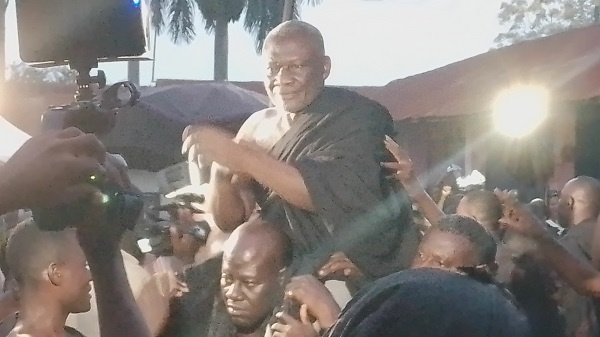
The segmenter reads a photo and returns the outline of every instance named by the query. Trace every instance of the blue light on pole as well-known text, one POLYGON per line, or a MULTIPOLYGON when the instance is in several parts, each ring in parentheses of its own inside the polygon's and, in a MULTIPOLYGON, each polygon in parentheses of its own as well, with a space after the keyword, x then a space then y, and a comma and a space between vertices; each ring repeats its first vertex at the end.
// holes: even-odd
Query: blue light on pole
POLYGON ((139 6, 141 2, 141 0, 132 0, 133 5, 135 6, 139 6))

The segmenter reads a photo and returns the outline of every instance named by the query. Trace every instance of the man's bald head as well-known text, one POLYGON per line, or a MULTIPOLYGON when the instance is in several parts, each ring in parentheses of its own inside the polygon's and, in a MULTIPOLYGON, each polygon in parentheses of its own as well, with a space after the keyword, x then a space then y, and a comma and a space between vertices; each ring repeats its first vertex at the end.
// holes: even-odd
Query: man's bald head
POLYGON ((21 287, 35 286, 41 279, 44 270, 54 263, 59 263, 63 262, 70 251, 70 247, 77 242, 75 231, 74 229, 68 229, 61 231, 41 231, 33 220, 29 219, 16 226, 9 238, 7 246, 6 257, 8 265, 12 275, 21 287))
POLYGON ((292 256, 290 240, 276 225, 258 219, 241 225, 234 230, 223 246, 224 257, 236 257, 245 260, 260 260, 267 259, 275 262, 275 266, 282 268, 286 267, 291 261, 292 256))
POLYGON ((291 261, 291 247, 287 238, 275 225, 263 221, 259 219, 239 226, 231 235, 224 245, 223 250, 223 260, 221 278, 221 292, 231 318, 238 332, 246 334, 254 333, 272 313, 283 294, 286 268, 291 261))
POLYGON ((500 235, 499 230, 499 220, 502 216, 503 209, 500 201, 496 195, 493 192, 484 190, 478 190, 467 193, 465 196, 460 202, 457 210, 457 214, 473 218, 483 226, 488 232, 494 236, 500 235))
POLYGON ((269 32, 265 39, 263 50, 267 49, 273 41, 289 39, 301 39, 302 41, 309 42, 315 53, 324 56, 325 54, 325 50, 323 37, 320 31, 312 25, 302 21, 291 20, 293 21, 287 21, 277 26, 269 32))
POLYGON ((600 181, 594 178, 586 176, 579 176, 569 181, 564 187, 560 196, 558 208, 559 221, 565 226, 570 226, 592 218, 596 219, 600 212, 600 181))

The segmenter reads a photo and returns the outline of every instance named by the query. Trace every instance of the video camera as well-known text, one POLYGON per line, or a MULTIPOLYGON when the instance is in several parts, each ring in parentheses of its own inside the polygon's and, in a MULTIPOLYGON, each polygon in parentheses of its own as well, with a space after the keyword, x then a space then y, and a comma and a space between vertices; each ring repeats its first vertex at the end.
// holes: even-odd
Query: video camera
POLYGON ((144 253, 150 253, 156 256, 172 256, 173 250, 170 239, 170 226, 176 226, 179 232, 183 234, 190 234, 203 247, 206 243, 211 231, 210 225, 205 221, 195 221, 194 225, 190 227, 186 227, 178 225, 178 210, 182 209, 187 209, 193 214, 199 214, 204 213, 193 205, 196 203, 204 203, 204 195, 185 194, 177 197, 176 201, 168 204, 152 208, 145 214, 149 222, 142 235, 147 241, 146 247, 140 247, 144 253), (169 220, 160 216, 160 212, 166 212, 169 216, 169 220))
MULTIPOLYGON (((72 127, 76 127, 87 133, 93 133, 99 136, 109 133, 115 126, 118 109, 126 105, 135 105, 139 99, 140 94, 135 85, 129 82, 119 82, 106 89, 99 101, 94 94, 92 85, 97 84, 100 90, 106 86, 106 78, 103 72, 99 70, 97 76, 90 76, 91 69, 98 67, 98 61, 116 61, 123 57, 135 57, 145 53, 147 43, 140 0, 16 0, 17 20, 20 54, 23 61, 40 66, 54 66, 67 64, 77 72, 77 91, 75 95, 75 101, 68 105, 50 108, 42 117, 42 130, 54 130, 72 127), (124 87, 129 90, 130 96, 127 102, 121 102, 118 96, 119 89, 124 87)), ((143 201, 139 195, 123 190, 103 177, 90 175, 88 182, 97 187, 102 193, 108 223, 132 230, 143 207, 143 201)), ((92 205, 88 200, 81 200, 74 203, 62 205, 55 208, 32 210, 34 219, 40 228, 46 230, 58 230, 76 225, 82 221, 91 209, 92 205)))

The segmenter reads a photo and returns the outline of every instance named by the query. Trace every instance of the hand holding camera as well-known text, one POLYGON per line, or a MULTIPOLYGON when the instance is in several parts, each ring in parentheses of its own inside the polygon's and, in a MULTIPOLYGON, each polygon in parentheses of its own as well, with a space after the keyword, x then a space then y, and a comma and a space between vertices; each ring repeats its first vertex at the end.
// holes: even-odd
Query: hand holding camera
POLYGON ((94 135, 86 134, 75 128, 69 128, 56 132, 52 132, 31 138, 1 167, 0 182, 2 192, 3 206, 5 212, 21 208, 51 207, 88 196, 97 189, 87 183, 88 178, 95 174, 104 174, 104 168, 100 165, 105 161, 106 153, 104 147, 94 135))

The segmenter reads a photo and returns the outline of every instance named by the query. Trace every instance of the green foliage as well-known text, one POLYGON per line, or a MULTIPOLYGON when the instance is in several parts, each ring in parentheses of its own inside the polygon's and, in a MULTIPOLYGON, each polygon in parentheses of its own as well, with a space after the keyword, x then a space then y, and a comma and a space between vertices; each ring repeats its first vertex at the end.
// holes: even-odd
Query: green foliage
POLYGON ((35 68, 22 63, 9 65, 9 83, 20 86, 54 86, 58 87, 63 86, 71 86, 76 84, 76 77, 77 73, 66 66, 46 68, 35 68))
POLYGON ((600 0, 509 0, 502 3, 498 17, 500 24, 509 28, 506 32, 499 34, 495 41, 496 45, 499 47, 510 45, 518 42, 551 35, 572 29, 587 26, 594 23, 594 6, 600 5, 600 0))

